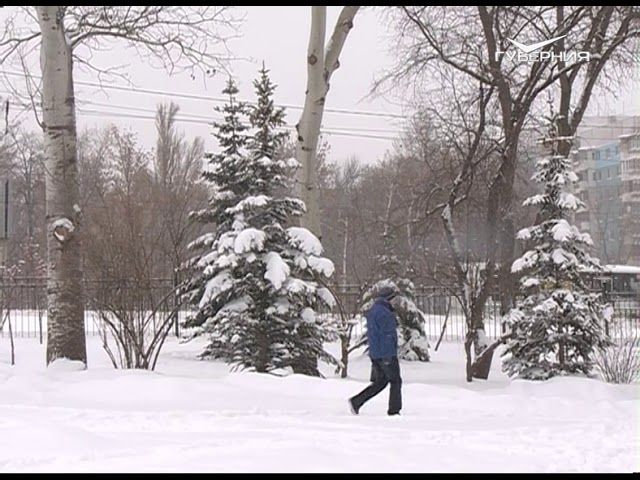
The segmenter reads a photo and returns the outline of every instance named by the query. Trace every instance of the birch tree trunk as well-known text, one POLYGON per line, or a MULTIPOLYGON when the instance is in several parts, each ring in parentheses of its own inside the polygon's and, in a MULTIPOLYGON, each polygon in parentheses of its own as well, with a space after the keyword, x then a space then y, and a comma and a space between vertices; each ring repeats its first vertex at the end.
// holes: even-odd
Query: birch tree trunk
POLYGON ((336 24, 334 31, 325 51, 326 22, 326 6, 312 6, 312 13, 311 30, 307 56, 307 87, 304 108, 299 122, 296 127, 298 136, 297 140, 296 157, 302 167, 299 171, 298 183, 301 189, 301 197, 306 204, 307 212, 301 220, 301 225, 311 231, 320 238, 322 234, 319 213, 319 204, 316 171, 316 155, 326 98, 330 85, 331 76, 340 65, 339 57, 347 37, 353 26, 353 20, 360 6, 347 6, 343 8, 336 24))
POLYGON ((341 280, 343 285, 346 285, 348 277, 347 272, 348 249, 349 241, 349 217, 347 216, 344 221, 344 238, 343 242, 342 263, 342 278, 341 280))
POLYGON ((43 80, 42 103, 43 126, 45 146, 46 183, 47 259, 48 278, 47 283, 47 324, 47 364, 61 358, 87 363, 84 323, 84 309, 82 285, 81 254, 78 219, 79 215, 78 200, 75 105, 72 71, 72 52, 64 30, 64 6, 36 6, 42 36, 40 58, 43 80))

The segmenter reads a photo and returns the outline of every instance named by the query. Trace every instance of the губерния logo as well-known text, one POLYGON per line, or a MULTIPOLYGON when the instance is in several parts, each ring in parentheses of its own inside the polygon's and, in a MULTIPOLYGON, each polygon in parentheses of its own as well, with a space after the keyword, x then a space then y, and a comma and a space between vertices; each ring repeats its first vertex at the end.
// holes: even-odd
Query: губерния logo
POLYGON ((552 44, 561 39, 566 37, 566 35, 561 36, 557 37, 544 41, 540 42, 530 45, 525 45, 514 40, 506 39, 525 53, 530 53, 543 47, 552 44))
POLYGON ((566 35, 556 37, 529 45, 526 45, 515 40, 506 39, 511 43, 518 48, 518 51, 506 51, 497 50, 495 56, 498 61, 503 54, 510 60, 516 60, 524 62, 534 62, 548 60, 561 60, 565 62, 571 62, 577 60, 584 60, 589 61, 591 56, 590 52, 579 51, 567 52, 565 51, 558 53, 551 50, 538 51, 546 46, 550 45, 566 37, 566 35))

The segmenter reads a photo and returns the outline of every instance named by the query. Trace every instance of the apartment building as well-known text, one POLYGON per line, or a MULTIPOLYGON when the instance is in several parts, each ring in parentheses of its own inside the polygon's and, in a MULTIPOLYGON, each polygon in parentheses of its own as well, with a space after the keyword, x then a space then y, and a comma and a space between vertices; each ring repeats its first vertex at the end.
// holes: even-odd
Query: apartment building
POLYGON ((625 263, 633 265, 640 265, 640 131, 632 134, 625 135, 620 137, 621 177, 621 192, 622 228, 621 232, 622 250, 628 259, 625 263))
POLYGON ((580 179, 575 188, 575 194, 587 204, 587 208, 576 213, 573 220, 580 230, 590 234, 594 242, 594 254, 599 257, 604 264, 640 265, 640 151, 638 147, 638 139, 640 135, 640 116, 586 117, 578 131, 573 157, 575 170, 580 179))

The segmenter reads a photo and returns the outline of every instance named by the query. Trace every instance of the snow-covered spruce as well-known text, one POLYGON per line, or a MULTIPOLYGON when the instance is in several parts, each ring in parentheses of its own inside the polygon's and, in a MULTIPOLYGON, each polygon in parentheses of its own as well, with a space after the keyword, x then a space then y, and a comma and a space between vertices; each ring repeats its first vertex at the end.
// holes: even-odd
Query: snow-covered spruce
POLYGON ((594 350, 609 343, 603 331, 604 307, 598 294, 589 293, 579 272, 600 270, 600 263, 587 253, 592 245, 591 238, 569 223, 568 212, 587 207, 578 198, 564 190, 578 179, 571 169, 571 159, 559 154, 558 144, 568 140, 558 138, 553 127, 550 138, 544 142, 550 147, 550 156, 537 161, 537 170, 533 179, 544 186, 544 193, 526 199, 525 204, 540 207, 540 224, 521 230, 517 237, 529 243, 530 249, 512 264, 512 271, 521 275, 521 288, 524 298, 506 317, 514 337, 507 344, 504 353, 503 369, 509 376, 535 380, 544 380, 557 375, 576 374, 590 374, 593 368, 594 350))
POLYGON ((222 358, 240 368, 266 372, 290 368, 296 373, 318 375, 318 359, 335 362, 323 349, 324 343, 335 338, 334 332, 316 312, 330 307, 331 294, 318 284, 333 274, 333 263, 322 256, 321 242, 307 230, 291 225, 293 219, 304 212, 304 202, 282 194, 291 190, 290 180, 299 163, 290 159, 278 159, 276 154, 286 137, 279 129, 284 123, 284 111, 275 108, 272 99, 274 89, 264 68, 255 84, 258 97, 257 106, 249 108, 234 101, 237 90, 231 83, 225 91, 231 99, 224 109, 226 123, 216 126, 216 135, 222 148, 221 153, 211 156, 203 176, 213 191, 209 208, 194 215, 198 219, 218 228, 194 241, 191 248, 200 249, 200 254, 193 258, 189 265, 194 275, 187 285, 186 291, 189 298, 199 309, 188 325, 198 327, 198 333, 210 335, 210 342, 203 355, 222 358), (248 116, 251 129, 249 136, 242 125, 248 116))
MULTIPOLYGON (((237 100, 238 89, 231 78, 223 92, 228 98, 228 102, 221 108, 215 106, 215 110, 223 115, 224 121, 220 123, 214 123, 214 135, 219 145, 219 152, 206 155, 206 162, 203 168, 202 179, 210 191, 208 207, 202 210, 191 213, 190 218, 208 226, 209 232, 202 235, 188 246, 198 254, 185 264, 187 279, 182 288, 188 302, 199 307, 195 316, 187 322, 187 327, 202 327, 205 321, 216 313, 225 304, 214 301, 224 302, 224 297, 212 295, 215 277, 219 283, 224 277, 224 272, 217 274, 210 268, 206 268, 211 262, 220 262, 218 251, 222 246, 221 241, 234 241, 222 236, 232 228, 234 216, 226 212, 235 205, 249 186, 251 181, 246 151, 247 135, 246 117, 248 112, 247 105, 237 100), (205 296, 211 299, 208 303, 200 300, 205 296)), ((219 351, 212 342, 211 349, 206 354, 216 356, 219 351)), ((221 284, 219 290, 226 291, 230 286, 221 284)))

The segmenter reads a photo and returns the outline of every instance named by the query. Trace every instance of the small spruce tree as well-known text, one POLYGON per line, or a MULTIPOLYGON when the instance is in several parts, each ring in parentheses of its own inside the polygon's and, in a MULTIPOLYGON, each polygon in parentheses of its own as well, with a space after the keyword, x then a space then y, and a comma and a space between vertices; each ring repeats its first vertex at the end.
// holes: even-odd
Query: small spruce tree
POLYGON ((333 357, 323 350, 324 342, 334 339, 334 332, 316 311, 330 307, 333 299, 329 291, 319 285, 318 280, 327 280, 333 274, 333 263, 322 256, 321 242, 306 229, 291 226, 293 219, 304 212, 304 202, 285 195, 299 163, 292 159, 278 159, 276 155, 286 138, 286 133, 281 131, 284 124, 284 110, 275 107, 272 97, 275 87, 269 79, 267 70, 263 66, 259 79, 254 82, 258 100, 256 105, 225 118, 226 129, 218 128, 218 136, 236 139, 231 143, 240 147, 210 157, 209 171, 218 175, 210 181, 214 195, 218 200, 199 218, 216 219, 216 232, 204 236, 193 244, 208 250, 194 259, 193 265, 201 272, 191 291, 191 297, 198 305, 197 322, 201 331, 209 334, 211 341, 205 353, 221 357, 240 368, 251 369, 261 373, 290 368, 297 373, 319 375, 317 363, 319 358, 335 364, 333 357), (232 120, 248 113, 251 130, 247 137, 232 120))
MULTIPOLYGON (((208 301, 202 302, 206 288, 219 272, 214 263, 220 259, 215 255, 214 249, 222 234, 231 230, 233 225, 234 215, 228 211, 242 198, 252 181, 249 170, 246 147, 248 139, 248 105, 237 100, 239 90, 231 77, 222 93, 227 96, 227 104, 213 109, 223 115, 223 121, 213 123, 214 135, 218 144, 218 152, 205 154, 205 163, 201 177, 210 192, 207 208, 190 213, 190 220, 205 224, 210 230, 191 243, 187 247, 197 253, 182 266, 186 278, 180 290, 187 302, 196 307, 196 313, 186 320, 185 327, 194 329, 193 335, 197 336, 206 332, 205 323, 231 298, 221 294, 214 296, 207 295, 208 301)), ((209 344, 203 353, 203 357, 217 358, 223 356, 223 345, 219 345, 219 340, 212 336, 209 344)))
POLYGON ((534 180, 543 185, 544 193, 527 198, 525 205, 539 207, 539 224, 519 231, 518 238, 530 242, 531 248, 512 264, 512 271, 521 275, 521 291, 524 297, 506 317, 513 336, 508 342, 503 353, 503 369, 509 376, 535 380, 544 380, 557 375, 576 374, 589 374, 593 368, 594 350, 608 343, 602 328, 604 307, 598 294, 589 293, 580 274, 587 271, 597 271, 601 268, 598 261, 588 254, 592 239, 569 223, 569 213, 585 207, 583 202, 566 190, 568 186, 578 180, 571 167, 571 159, 559 153, 559 144, 573 140, 557 136, 556 122, 552 122, 549 137, 543 142, 549 149, 549 156, 538 161, 534 180))

